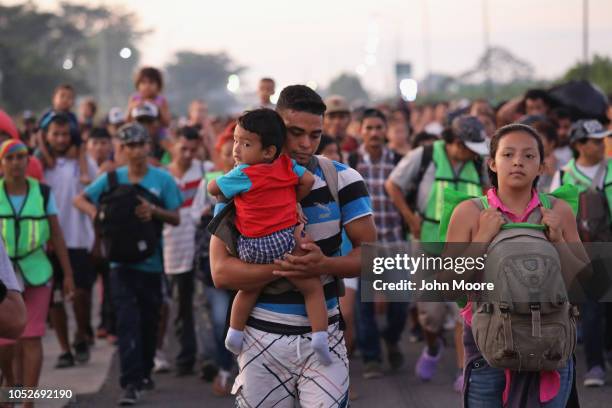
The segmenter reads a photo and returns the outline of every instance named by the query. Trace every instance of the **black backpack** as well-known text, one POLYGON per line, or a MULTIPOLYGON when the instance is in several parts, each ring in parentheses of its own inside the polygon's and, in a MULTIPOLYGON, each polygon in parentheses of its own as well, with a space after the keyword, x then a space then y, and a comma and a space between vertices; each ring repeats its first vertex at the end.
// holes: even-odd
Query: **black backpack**
MULTIPOLYGON (((591 183, 579 196, 579 209, 577 215, 577 227, 580 238, 583 242, 608 242, 612 241, 612 225, 609 213, 609 203, 603 190, 598 187, 602 180, 604 180, 607 172, 607 162, 604 162, 599 168, 591 183)), ((565 171, 560 170, 560 180, 563 180, 565 171)), ((578 180, 573 174, 571 169, 568 171, 574 180, 578 180)))
POLYGON ((141 204, 140 197, 155 205, 160 206, 161 202, 157 197, 141 186, 136 184, 119 184, 116 171, 108 172, 109 191, 101 196, 96 222, 101 234, 103 244, 107 250, 108 258, 111 262, 130 263, 143 261, 154 254, 160 242, 162 233, 162 223, 156 220, 145 222, 140 221, 135 214, 136 207, 141 204))

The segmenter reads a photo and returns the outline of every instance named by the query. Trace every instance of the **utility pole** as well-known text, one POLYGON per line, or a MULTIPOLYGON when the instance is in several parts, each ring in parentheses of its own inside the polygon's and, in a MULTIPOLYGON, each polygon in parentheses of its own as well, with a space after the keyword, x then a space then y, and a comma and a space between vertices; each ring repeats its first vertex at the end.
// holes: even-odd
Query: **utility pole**
POLYGON ((583 79, 588 81, 589 75, 589 49, 588 51, 589 43, 589 18, 588 20, 589 7, 588 0, 583 0, 583 65, 584 63, 583 72, 583 79))
POLYGON ((483 22, 483 38, 485 54, 485 90, 487 99, 491 100, 493 97, 493 87, 491 75, 490 33, 489 19, 488 6, 488 0, 482 0, 483 22))
POLYGON ((428 4, 427 0, 423 0, 423 41, 425 65, 425 78, 427 78, 431 72, 431 49, 430 26, 430 20, 429 15, 428 4))

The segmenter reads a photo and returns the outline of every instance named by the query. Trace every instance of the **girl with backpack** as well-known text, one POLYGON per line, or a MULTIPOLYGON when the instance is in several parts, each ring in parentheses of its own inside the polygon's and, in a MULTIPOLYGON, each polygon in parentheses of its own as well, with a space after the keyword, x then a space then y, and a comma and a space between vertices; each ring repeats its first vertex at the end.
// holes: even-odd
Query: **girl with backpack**
MULTIPOLYGON (((565 300, 562 304, 530 303, 526 312, 520 310, 521 304, 500 302, 485 303, 475 302, 472 296, 462 312, 465 327, 464 331, 465 363, 463 401, 466 407, 555 407, 577 406, 573 355, 576 339, 574 308, 565 300), (564 328, 551 336, 551 329, 559 327, 564 328), (497 333, 489 335, 494 326, 497 333), (490 338, 496 338, 499 343, 493 343, 490 338), (537 350, 547 344, 550 348, 537 350)), ((544 148, 535 129, 525 125, 513 124, 500 128, 491 139, 488 169, 493 188, 488 191, 486 196, 461 202, 452 212, 446 235, 446 243, 469 243, 469 255, 473 257, 488 255, 487 266, 491 260, 495 245, 503 246, 502 237, 520 236, 522 240, 540 240, 540 245, 548 246, 566 276, 566 265, 577 271, 587 258, 581 245, 566 245, 566 243, 580 243, 575 217, 569 204, 560 199, 538 193, 535 187, 544 169, 544 148)), ((506 244, 501 257, 514 248, 506 244)), ((565 276, 565 282, 568 288, 573 278, 565 276)), ((506 274, 507 283, 517 278, 506 274)), ((461 279, 470 279, 464 274, 461 279)))

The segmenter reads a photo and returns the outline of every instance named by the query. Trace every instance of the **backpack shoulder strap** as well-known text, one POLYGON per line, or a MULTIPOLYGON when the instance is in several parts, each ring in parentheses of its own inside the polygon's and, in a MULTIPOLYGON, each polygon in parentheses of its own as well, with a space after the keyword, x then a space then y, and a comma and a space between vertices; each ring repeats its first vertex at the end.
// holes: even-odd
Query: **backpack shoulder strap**
POLYGON ((484 161, 482 157, 483 156, 478 155, 473 161, 475 167, 478 174, 480 184, 483 185, 484 179, 484 161))
POLYGON ((349 154, 348 159, 348 164, 351 168, 356 169, 359 161, 359 153, 357 152, 353 152, 349 154))
POLYGON ((401 161, 404 156, 404 155, 401 154, 397 152, 393 151, 393 164, 396 165, 401 161))
POLYGON ((50 197, 51 189, 48 185, 41 183, 39 183, 39 187, 43 198, 44 211, 46 214, 47 210, 50 197))
POLYGON ((606 174, 608 166, 608 165, 607 161, 603 161, 598 168, 592 180, 591 185, 589 188, 592 190, 599 190, 599 184, 604 185, 604 178, 606 174))
POLYGON ((108 179, 109 191, 111 191, 116 188, 119 184, 118 180, 118 176, 116 170, 114 170, 108 173, 108 179))
MULTIPOLYGON (((341 211, 341 205, 339 200, 338 183, 338 172, 333 162, 329 159, 321 155, 315 155, 329 189, 332 196, 338 205, 338 206, 341 211)), ((344 296, 345 289, 343 280, 337 277, 334 277, 337 286, 338 296, 344 296)), ((339 222, 341 232, 342 230, 342 221, 340 218, 339 222)))
POLYGON ((415 186, 420 184, 427 169, 429 165, 433 159, 433 144, 428 144, 423 147, 423 152, 420 165, 415 179, 415 186))
POLYGON ((329 159, 321 155, 316 156, 319 166, 320 166, 325 180, 327 184, 331 194, 335 201, 340 205, 339 199, 338 186, 338 173, 336 168, 333 162, 329 159))

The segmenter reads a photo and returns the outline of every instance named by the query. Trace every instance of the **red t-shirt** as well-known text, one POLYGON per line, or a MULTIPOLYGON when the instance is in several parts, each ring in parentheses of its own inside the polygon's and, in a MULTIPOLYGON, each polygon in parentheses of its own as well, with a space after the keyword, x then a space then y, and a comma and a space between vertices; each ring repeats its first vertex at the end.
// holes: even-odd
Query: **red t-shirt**
POLYGON ((235 226, 243 236, 251 238, 259 238, 293 226, 297 223, 296 201, 296 187, 298 180, 305 172, 305 168, 298 165, 286 155, 282 155, 272 163, 265 163, 253 165, 239 165, 231 171, 217 179, 217 184, 225 197, 234 199, 236 210, 235 226))

